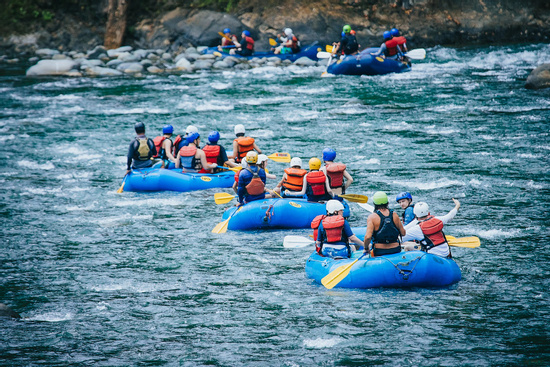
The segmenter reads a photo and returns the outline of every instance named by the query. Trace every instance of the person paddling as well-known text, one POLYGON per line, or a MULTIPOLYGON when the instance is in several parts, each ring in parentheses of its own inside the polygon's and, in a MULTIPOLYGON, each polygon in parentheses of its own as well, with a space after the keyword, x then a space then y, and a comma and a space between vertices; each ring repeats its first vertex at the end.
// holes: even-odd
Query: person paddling
POLYGON ((145 132, 145 125, 141 122, 137 122, 134 127, 137 136, 132 141, 129 146, 127 158, 127 174, 131 173, 131 169, 140 169, 152 167, 155 163, 152 159, 153 156, 157 155, 157 151, 154 143, 152 139, 146 137, 145 132))
POLYGON ((408 192, 402 192, 396 196, 396 201, 401 207, 404 211, 402 217, 402 222, 404 226, 405 226, 414 220, 415 217, 414 212, 414 204, 412 204, 413 199, 411 194, 408 192))
POLYGON ((301 158, 297 157, 293 157, 290 163, 290 167, 285 169, 283 176, 281 180, 277 185, 274 190, 275 192, 280 193, 282 197, 293 197, 293 195, 286 193, 294 192, 298 192, 302 191, 305 176, 308 172, 300 167, 302 167, 302 162, 301 158))
POLYGON ((388 196, 383 192, 379 191, 373 195, 373 199, 375 212, 369 215, 367 219, 367 227, 364 242, 364 252, 367 253, 372 239, 372 256, 378 256, 387 255, 401 252, 401 246, 399 240, 399 235, 404 236, 406 232, 397 214, 392 210, 388 209, 388 196))
POLYGON ((269 160, 267 155, 263 154, 259 154, 258 157, 258 166, 263 169, 266 173, 266 178, 269 179, 276 179, 276 175, 269 173, 267 169, 268 160, 269 160))
POLYGON ((455 206, 448 214, 440 217, 435 217, 430 214, 428 204, 424 202, 417 203, 414 207, 414 213, 418 220, 417 224, 406 230, 406 233, 403 237, 405 251, 413 250, 420 248, 424 249, 429 253, 444 257, 451 258, 452 256, 447 240, 443 231, 443 227, 455 217, 460 207, 460 202, 453 198, 455 206), (417 241, 421 243, 419 247, 417 243, 408 241, 417 241))
POLYGON ((252 56, 252 55, 254 51, 254 41, 252 37, 251 38, 251 34, 248 30, 244 30, 242 33, 240 42, 235 42, 236 49, 231 49, 230 54, 237 54, 243 56, 252 56))
POLYGON ((336 200, 329 200, 326 204, 326 215, 317 216, 312 222, 312 227, 317 234, 315 241, 317 251, 320 255, 333 258, 349 258, 353 252, 361 247, 363 243, 360 239, 355 236, 347 220, 344 219, 342 215, 344 210, 342 203, 336 200), (350 246, 349 241, 355 243, 355 246, 350 246))
POLYGON ((306 195, 308 201, 318 202, 332 199, 334 195, 330 187, 328 179, 324 173, 320 170, 321 166, 321 162, 318 158, 314 157, 309 160, 309 171, 304 178, 302 188, 300 191, 287 191, 285 195, 289 197, 302 197, 306 195))
POLYGON ((286 28, 284 31, 285 36, 278 35, 279 40, 281 44, 273 50, 275 54, 284 54, 297 53, 301 50, 300 46, 300 42, 297 37, 293 33, 292 28, 286 28))
POLYGON ((170 163, 173 163, 175 166, 176 160, 172 153, 173 149, 173 143, 171 139, 174 130, 172 125, 165 125, 162 131, 163 135, 155 137, 153 140, 158 154, 154 157, 162 160, 162 168, 170 168, 170 163))
POLYGON ((185 133, 181 135, 176 136, 176 137, 173 144, 173 153, 172 151, 173 156, 177 156, 178 153, 181 148, 188 145, 189 144, 186 138, 191 134, 194 133, 198 133, 198 128, 193 125, 189 125, 186 129, 185 133))
MULTIPOLYGON (((204 152, 208 163, 216 163, 218 167, 226 165, 230 167, 236 167, 237 165, 229 160, 226 151, 224 147, 218 144, 220 137, 220 133, 217 131, 211 131, 208 137, 208 143, 202 149, 204 152)), ((211 169, 211 173, 223 171, 222 168, 216 168, 212 170, 211 169)))
POLYGON ((235 35, 231 34, 231 32, 230 28, 225 28, 223 31, 224 37, 222 37, 220 46, 218 46, 218 51, 222 52, 229 53, 231 48, 234 48, 236 43, 237 43, 237 38, 235 35))
POLYGON ((245 128, 243 124, 239 124, 234 127, 234 130, 236 137, 233 142, 233 153, 232 158, 235 163, 240 163, 247 153, 254 150, 259 154, 263 153, 262 152, 255 142, 254 138, 247 136, 245 138, 245 128))
POLYGON ((199 148, 200 144, 200 133, 192 133, 186 137, 189 146, 182 147, 178 153, 176 159, 176 168, 182 167, 184 173, 208 173, 208 171, 217 167, 217 163, 209 163, 207 162, 205 153, 199 148))
POLYGON ((332 56, 339 55, 343 52, 345 56, 349 55, 353 55, 357 53, 358 49, 358 43, 355 35, 350 34, 352 30, 350 25, 345 25, 343 28, 342 37, 339 43, 335 44, 338 47, 333 51, 332 56))
POLYGON ((322 153, 323 161, 325 165, 320 169, 325 173, 329 180, 330 187, 334 195, 339 195, 344 194, 353 181, 352 177, 347 170, 345 164, 338 162, 334 162, 336 157, 336 153, 333 149, 329 148, 325 148, 322 153))
POLYGON ((240 172, 238 182, 238 200, 241 205, 256 200, 261 200, 265 198, 265 188, 266 178, 265 171, 257 165, 258 155, 255 151, 251 151, 246 154, 245 159, 249 167, 243 168, 240 172))
POLYGON ((376 53, 370 53, 374 56, 378 56, 382 55, 386 58, 390 59, 395 60, 402 57, 402 51, 397 42, 392 36, 390 31, 384 31, 383 34, 384 41, 381 45, 379 49, 376 53))

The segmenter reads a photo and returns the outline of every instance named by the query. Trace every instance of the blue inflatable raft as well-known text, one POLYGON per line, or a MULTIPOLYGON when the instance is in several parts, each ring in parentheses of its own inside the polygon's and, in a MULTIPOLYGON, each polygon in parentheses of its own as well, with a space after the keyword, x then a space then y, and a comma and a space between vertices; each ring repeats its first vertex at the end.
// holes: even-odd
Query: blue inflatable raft
MULTIPOLYGON (((365 257, 354 264, 349 273, 336 287, 345 288, 361 288, 394 287, 402 288, 413 287, 444 287, 458 282, 461 278, 461 272, 457 264, 452 260, 419 251, 409 251, 395 254, 369 258, 365 257)), ((308 259, 305 266, 306 275, 317 283, 321 284, 321 280, 331 272, 341 266, 349 264, 362 255, 363 251, 356 251, 350 259, 341 259, 337 260, 321 256, 314 252, 308 259)))
POLYGON ((230 171, 226 171, 214 174, 194 173, 182 173, 181 169, 174 169, 148 168, 146 169, 134 170, 125 178, 124 191, 135 191, 139 192, 146 191, 174 191, 183 192, 208 189, 213 188, 228 188, 232 186, 234 182, 234 172, 230 171))
POLYGON ((317 215, 325 214, 326 211, 324 203, 310 202, 304 199, 285 199, 275 198, 273 199, 258 200, 246 204, 240 207, 231 207, 224 212, 223 219, 225 220, 231 217, 228 223, 228 230, 234 230, 272 229, 275 228, 310 228, 311 222, 317 215))
POLYGON ((327 69, 327 73, 338 75, 382 75, 390 73, 398 73, 410 71, 412 67, 402 62, 371 55, 371 53, 377 52, 379 48, 368 48, 355 55, 346 56, 345 58, 331 63, 327 69))
MULTIPOLYGON (((256 52, 251 56, 241 56, 237 54, 233 55, 223 52, 221 53, 223 58, 230 56, 249 59, 256 58, 263 58, 276 57, 282 60, 286 60, 295 61, 304 56, 316 61, 318 60, 317 55, 318 51, 322 51, 317 41, 310 45, 302 47, 300 52, 293 54, 275 54, 272 52, 256 52)), ((212 54, 219 51, 217 47, 210 47, 205 49, 203 53, 208 54, 212 54)))

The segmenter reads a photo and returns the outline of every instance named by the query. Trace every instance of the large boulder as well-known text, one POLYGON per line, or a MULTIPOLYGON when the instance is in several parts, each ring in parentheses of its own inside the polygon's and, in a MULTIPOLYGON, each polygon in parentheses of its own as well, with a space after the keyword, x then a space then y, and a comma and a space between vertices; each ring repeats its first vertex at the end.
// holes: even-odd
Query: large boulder
POLYGON ((54 75, 63 75, 72 69, 78 64, 72 60, 41 60, 35 65, 29 68, 26 73, 27 76, 54 75))
POLYGON ((531 89, 541 89, 550 87, 550 63, 542 64, 532 71, 528 77, 524 88, 531 89))

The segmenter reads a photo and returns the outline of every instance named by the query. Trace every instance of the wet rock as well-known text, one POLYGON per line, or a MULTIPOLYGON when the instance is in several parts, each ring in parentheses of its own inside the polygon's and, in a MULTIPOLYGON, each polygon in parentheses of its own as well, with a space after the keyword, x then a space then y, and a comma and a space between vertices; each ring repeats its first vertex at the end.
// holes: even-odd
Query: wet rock
POLYGON ((160 73, 164 72, 164 70, 159 68, 156 66, 151 66, 147 68, 147 71, 150 73, 160 73))
POLYGON ((235 64, 234 69, 241 70, 247 70, 251 68, 251 66, 247 63, 241 63, 236 65, 235 64))
POLYGON ((29 68, 26 73, 27 76, 52 75, 62 75, 70 71, 77 64, 72 60, 41 60, 35 65, 29 68))
POLYGON ((82 77, 82 73, 79 72, 75 70, 71 70, 62 74, 63 76, 72 77, 82 77))
POLYGON ((60 54, 60 52, 56 50, 50 49, 38 49, 35 53, 38 57, 45 58, 50 58, 56 55, 60 54))
POLYGON ((171 61, 172 59, 172 57, 170 53, 163 53, 161 56, 162 59, 167 61, 171 61))
POLYGON ((37 57, 32 57, 28 59, 28 62, 32 64, 33 64, 37 63, 40 59, 37 57))
POLYGON ((216 59, 216 56, 212 54, 202 54, 204 55, 199 55, 198 59, 202 60, 215 59, 216 59))
POLYGON ((214 60, 198 60, 193 64, 193 68, 196 69, 204 70, 209 69, 211 68, 214 62, 214 60))
POLYGON ((231 67, 229 64, 224 61, 216 61, 212 66, 212 68, 217 69, 227 69, 231 67))
POLYGON ((114 69, 103 67, 95 66, 90 68, 86 69, 86 73, 91 76, 119 76, 123 74, 122 72, 114 69))
POLYGON ((267 58, 267 60, 268 64, 269 62, 277 64, 277 65, 282 63, 282 60, 278 57, 271 57, 267 58))
POLYGON ((145 59, 140 61, 140 64, 143 65, 144 68, 148 68, 148 67, 153 65, 153 62, 152 61, 148 59, 145 59))
POLYGON ((291 63, 293 62, 287 59, 286 60, 282 60, 282 64, 286 66, 293 64, 291 63))
POLYGON ((293 63, 296 65, 301 66, 316 66, 316 61, 314 61, 308 58, 309 57, 302 56, 304 57, 301 57, 293 63))
POLYGON ((102 56, 100 55, 107 55, 107 50, 102 46, 96 46, 93 50, 89 51, 88 52, 86 57, 89 59, 98 59, 102 56))
POLYGON ((116 69, 125 73, 131 73, 129 74, 139 73, 143 71, 144 67, 139 63, 135 62, 132 62, 128 63, 123 63, 117 66, 116 69))
POLYGON ((188 54, 185 54, 185 58, 190 61, 193 62, 199 59, 200 55, 197 53, 192 53, 188 54))
POLYGON ((139 58, 139 60, 147 58, 147 57, 153 52, 149 50, 144 50, 141 49, 134 51, 134 55, 139 58))
POLYGON ((550 88, 550 64, 542 64, 532 71, 528 77, 524 88, 531 89, 539 89, 550 88))
POLYGON ((9 64, 15 64, 19 62, 20 60, 18 58, 15 58, 11 59, 7 59, 5 62, 9 64))
POLYGON ((195 47, 190 47, 185 50, 184 54, 197 54, 199 53, 195 47))
POLYGON ((57 54, 52 56, 52 60, 61 60, 70 59, 67 55, 61 54, 57 54))
POLYGON ((115 58, 119 56, 119 54, 132 51, 132 47, 130 46, 123 46, 116 49, 107 50, 107 53, 109 57, 115 58))
POLYGON ((185 58, 186 58, 186 57, 185 53, 180 53, 182 54, 177 55, 174 60, 175 63, 177 63, 180 59, 185 58))
POLYGON ((20 319, 21 317, 20 315, 8 306, 2 303, 0 303, 0 317, 4 317, 20 319))
POLYGON ((181 57, 175 65, 175 68, 179 70, 192 70, 193 68, 191 62, 184 57, 181 57))
POLYGON ((73 53, 72 56, 70 52, 69 54, 73 59, 77 59, 84 58, 87 56, 83 53, 73 53))
POLYGON ((118 59, 125 62, 136 62, 140 61, 140 57, 135 55, 128 52, 122 52, 124 53, 120 53, 117 58, 118 59))
POLYGON ((108 62, 106 64, 107 67, 115 68, 119 65, 123 63, 123 61, 122 60, 114 59, 115 60, 111 60, 108 62))

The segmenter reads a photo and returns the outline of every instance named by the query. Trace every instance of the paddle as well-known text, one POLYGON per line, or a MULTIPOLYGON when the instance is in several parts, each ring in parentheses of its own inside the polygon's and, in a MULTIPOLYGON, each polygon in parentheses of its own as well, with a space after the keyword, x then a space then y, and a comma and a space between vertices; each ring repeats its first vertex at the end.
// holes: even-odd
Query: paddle
POLYGON ((467 237, 456 238, 452 236, 446 236, 449 246, 458 247, 472 248, 476 248, 480 246, 480 240, 479 238, 475 236, 467 237))
POLYGON ((325 49, 328 53, 332 53, 333 49, 334 46, 332 45, 327 45, 326 44, 325 49))
POLYGON ((221 32, 218 32, 219 35, 227 39, 228 40, 233 41, 231 37, 227 36, 227 35, 220 31, 221 32))
POLYGON ((270 155, 269 154, 268 158, 274 161, 284 163, 290 163, 291 159, 291 157, 289 153, 274 153, 270 155))
POLYGON ((374 212, 374 207, 371 205, 366 203, 362 203, 358 202, 357 204, 362 208, 372 213, 374 212))
POLYGON ((214 233, 221 234, 226 233, 228 228, 228 224, 233 215, 239 211, 242 206, 238 208, 229 216, 229 218, 224 221, 219 223, 215 226, 211 232, 214 233))
POLYGON ((278 44, 278 43, 275 39, 271 38, 269 38, 269 42, 270 46, 277 46, 278 44))
POLYGON ((332 55, 332 53, 330 52, 325 52, 321 51, 317 53, 317 58, 322 59, 330 58, 332 55))
POLYGON ((314 241, 302 236, 294 235, 286 235, 283 242, 283 247, 288 248, 302 248, 314 243, 314 241))
POLYGON ((226 193, 215 193, 214 196, 216 205, 217 204, 225 204, 230 202, 236 196, 226 193))
POLYGON ((327 289, 331 289, 335 287, 339 283, 350 273, 350 271, 354 264, 364 257, 368 253, 364 253, 364 254, 349 264, 341 266, 336 269, 324 277, 321 281, 322 285, 324 285, 327 289))
POLYGON ((243 168, 239 166, 237 167, 233 167, 221 166, 217 166, 216 168, 228 170, 230 170, 234 172, 241 172, 239 171, 243 168))
POLYGON ((123 190, 127 176, 129 175, 127 174, 126 174, 123 179, 123 181, 120 188, 117 190, 117 194, 118 192, 119 194, 123 192, 123 190))
POLYGON ((426 53, 425 49, 421 48, 422 49, 415 49, 408 52, 403 55, 414 60, 421 60, 425 58, 426 57, 426 53))
POLYGON ((338 195, 338 196, 347 200, 351 202, 362 203, 366 203, 368 202, 368 198, 366 195, 354 194, 341 194, 343 195, 338 195))
POLYGON ((327 51, 331 52, 330 53, 327 64, 326 69, 322 74, 321 76, 328 75, 328 69, 331 63, 333 55, 332 56, 332 52, 334 52, 334 47, 333 45, 330 49, 330 51, 327 47, 327 51))

